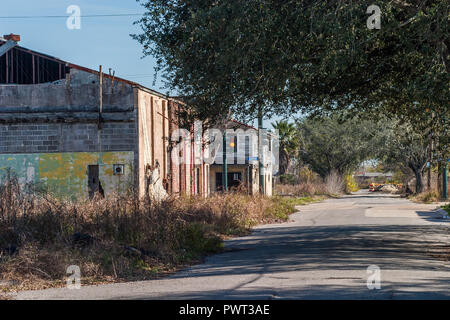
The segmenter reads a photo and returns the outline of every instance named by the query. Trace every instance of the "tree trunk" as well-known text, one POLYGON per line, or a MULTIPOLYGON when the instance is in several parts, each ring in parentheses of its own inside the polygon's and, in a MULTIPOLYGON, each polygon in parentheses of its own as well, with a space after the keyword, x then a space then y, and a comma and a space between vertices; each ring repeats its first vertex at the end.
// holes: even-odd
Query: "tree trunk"
POLYGON ((432 170, 432 154, 433 144, 432 135, 430 134, 429 138, 428 157, 428 161, 429 165, 427 175, 427 190, 430 191, 431 191, 432 170))
POLYGON ((289 157, 285 151, 281 150, 280 153, 279 173, 281 175, 287 174, 286 173, 289 166, 289 157))
POLYGON ((441 195, 443 190, 442 185, 442 167, 442 161, 439 161, 438 164, 438 169, 437 186, 438 194, 441 195))
POLYGON ((414 171, 415 176, 416 180, 416 194, 422 193, 424 190, 424 186, 422 172, 421 168, 415 168, 414 171))

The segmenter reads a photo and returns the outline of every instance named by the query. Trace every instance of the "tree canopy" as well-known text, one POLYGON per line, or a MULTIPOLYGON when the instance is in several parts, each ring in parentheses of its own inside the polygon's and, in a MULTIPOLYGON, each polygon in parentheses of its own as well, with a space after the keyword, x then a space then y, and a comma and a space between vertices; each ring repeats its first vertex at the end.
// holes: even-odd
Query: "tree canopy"
MULTIPOLYGON (((449 1, 435 0, 391 0, 380 3, 381 15, 381 29, 369 29, 366 22, 370 15, 366 9, 373 4, 372 0, 147 0, 140 0, 147 10, 144 17, 137 22, 142 28, 142 33, 133 36, 143 45, 144 55, 154 55, 158 61, 158 71, 163 73, 169 87, 184 97, 193 110, 192 115, 199 118, 216 118, 233 111, 234 115, 244 119, 256 116, 258 108, 263 107, 265 115, 298 113, 325 114, 336 111, 393 114, 427 128, 433 125, 438 129, 448 126, 449 96, 449 1)), ((441 136, 449 131, 435 133, 441 136)))
POLYGON ((416 189, 416 193, 420 193, 424 191, 423 172, 428 160, 428 152, 430 147, 427 135, 419 133, 409 124, 405 124, 397 125, 394 121, 386 122, 386 129, 385 127, 386 137, 385 142, 378 151, 378 158, 389 167, 393 169, 399 169, 404 172, 406 168, 410 170, 413 173, 416 180, 415 185, 416 189))
POLYGON ((388 130, 384 130, 385 127, 384 122, 377 122, 365 120, 357 118, 349 119, 343 122, 335 116, 312 119, 303 119, 297 123, 298 133, 300 137, 300 150, 298 156, 302 163, 309 166, 310 168, 324 178, 334 171, 341 175, 348 174, 357 169, 360 164, 364 161, 378 157, 380 151, 384 146, 388 130))

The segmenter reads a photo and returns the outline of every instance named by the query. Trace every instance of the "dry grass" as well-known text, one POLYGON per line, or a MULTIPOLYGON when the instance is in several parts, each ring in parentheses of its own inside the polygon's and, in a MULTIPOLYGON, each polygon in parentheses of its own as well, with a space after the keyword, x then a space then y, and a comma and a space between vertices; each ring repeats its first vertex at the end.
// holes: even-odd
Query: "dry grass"
POLYGON ((333 195, 337 195, 341 194, 345 191, 346 187, 346 183, 344 178, 336 172, 332 171, 325 179, 325 181, 326 189, 327 193, 333 195))
POLYGON ((342 194, 346 189, 346 181, 343 177, 333 171, 331 174, 326 177, 323 181, 319 178, 309 179, 304 182, 300 182, 296 184, 284 184, 276 185, 275 190, 276 194, 283 196, 288 196, 303 197, 324 195, 333 197, 342 194))
POLYGON ((318 195, 323 195, 327 193, 325 183, 320 183, 307 182, 291 185, 276 185, 275 190, 278 195, 286 195, 300 197, 318 195))
POLYGON ((205 198, 185 197, 168 200, 158 204, 134 197, 115 197, 108 199, 97 198, 92 201, 73 202, 54 199, 49 194, 41 194, 29 188, 20 188, 17 179, 10 177, 0 187, 0 281, 7 280, 14 284, 0 287, 0 291, 38 289, 65 285, 66 272, 68 265, 78 265, 81 270, 83 284, 151 279, 165 275, 202 259, 205 255, 221 251, 223 247, 222 238, 247 233, 251 227, 257 224, 284 221, 295 211, 294 204, 284 199, 246 196, 241 194, 228 194, 205 198))
POLYGON ((411 197, 411 201, 412 200, 416 202, 425 203, 430 204, 428 203, 439 202, 440 200, 440 196, 437 190, 430 190, 432 191, 427 191, 411 197))

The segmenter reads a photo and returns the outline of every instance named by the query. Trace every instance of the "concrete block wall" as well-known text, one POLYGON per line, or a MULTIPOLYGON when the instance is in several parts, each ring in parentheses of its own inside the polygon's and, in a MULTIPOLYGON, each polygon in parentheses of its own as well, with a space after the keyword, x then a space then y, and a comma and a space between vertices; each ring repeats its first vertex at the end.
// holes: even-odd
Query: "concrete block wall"
POLYGON ((94 123, 31 123, 0 124, 0 153, 19 153, 72 152, 96 152, 119 151, 137 151, 136 126, 134 122, 116 122, 112 123, 102 123, 102 130, 98 130, 98 125, 94 123))
POLYGON ((100 172, 99 178, 106 193, 127 189, 123 186, 137 182, 137 174, 135 169, 138 165, 138 159, 137 108, 135 98, 135 88, 129 83, 104 79, 103 88, 103 111, 99 122, 99 88, 98 75, 72 68, 65 80, 33 85, 0 85, 0 177, 4 170, 10 168, 14 170, 22 182, 43 182, 56 194, 85 198, 88 194, 88 179, 87 168, 91 165, 98 165, 100 172), (113 171, 113 164, 125 164, 125 176, 115 175, 113 171))
POLYGON ((131 84, 104 79, 103 88, 103 106, 101 131, 98 127, 99 111, 99 82, 98 75, 81 70, 71 69, 66 79, 48 83, 32 85, 0 85, 0 153, 84 152, 129 151, 138 151, 138 145, 134 89, 131 84))

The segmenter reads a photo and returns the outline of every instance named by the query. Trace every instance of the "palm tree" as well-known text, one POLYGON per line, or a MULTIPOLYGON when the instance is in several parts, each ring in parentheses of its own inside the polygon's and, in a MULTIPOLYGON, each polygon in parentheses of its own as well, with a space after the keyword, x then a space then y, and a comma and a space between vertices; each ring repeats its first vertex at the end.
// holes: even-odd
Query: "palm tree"
POLYGON ((280 144, 279 147, 279 157, 280 155, 279 164, 279 174, 282 175, 286 173, 290 164, 291 160, 297 153, 300 143, 299 134, 294 123, 290 123, 286 121, 276 121, 275 123, 271 123, 274 129, 278 130, 280 144))

